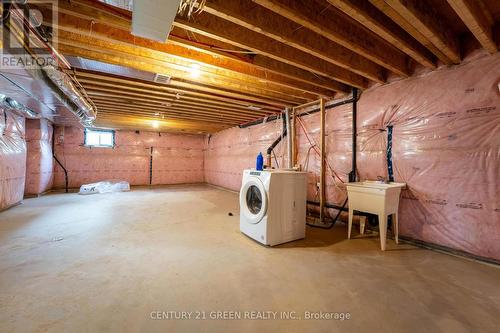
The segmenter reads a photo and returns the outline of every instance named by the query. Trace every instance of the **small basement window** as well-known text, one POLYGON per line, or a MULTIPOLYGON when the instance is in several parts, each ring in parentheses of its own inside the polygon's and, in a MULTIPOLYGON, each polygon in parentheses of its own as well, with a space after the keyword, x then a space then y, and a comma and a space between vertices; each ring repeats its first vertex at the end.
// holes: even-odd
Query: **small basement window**
POLYGON ((86 128, 84 134, 84 145, 91 147, 104 147, 113 148, 115 139, 115 131, 111 130, 92 129, 86 128))

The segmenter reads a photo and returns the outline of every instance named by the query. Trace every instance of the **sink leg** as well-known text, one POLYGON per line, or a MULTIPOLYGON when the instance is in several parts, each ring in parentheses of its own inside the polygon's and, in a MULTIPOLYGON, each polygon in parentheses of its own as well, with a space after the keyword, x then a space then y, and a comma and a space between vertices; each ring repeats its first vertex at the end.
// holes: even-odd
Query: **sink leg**
POLYGON ((348 226, 348 239, 352 238, 351 237, 352 222, 353 218, 353 210, 349 209, 348 226))
POLYGON ((397 244, 399 244, 398 237, 399 228, 398 223, 398 213, 396 213, 392 215, 393 230, 396 243, 397 244))
POLYGON ((366 221, 366 217, 364 216, 360 216, 360 234, 362 234, 363 236, 365 227, 366 221))
POLYGON ((378 216, 379 222, 379 232, 381 248, 382 251, 385 251, 386 247, 386 242, 387 222, 387 215, 383 214, 379 214, 378 216))

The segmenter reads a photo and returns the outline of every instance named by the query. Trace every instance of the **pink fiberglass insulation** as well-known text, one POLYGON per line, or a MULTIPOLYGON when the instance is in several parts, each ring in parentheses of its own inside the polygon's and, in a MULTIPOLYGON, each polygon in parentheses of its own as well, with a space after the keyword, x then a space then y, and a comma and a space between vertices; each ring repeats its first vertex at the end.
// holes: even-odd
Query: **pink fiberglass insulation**
POLYGON ((53 169, 52 144, 53 126, 47 119, 26 119, 26 126, 27 161, 26 172, 26 176, 25 195, 37 195, 45 192, 51 189, 53 180, 53 169))
MULTIPOLYGON (((153 161, 152 184, 198 183, 204 181, 203 158, 204 136, 195 135, 147 132, 123 131, 116 131, 114 148, 84 147, 84 130, 80 127, 56 127, 55 134, 56 145, 55 150, 58 158, 68 171, 69 187, 78 187, 83 184, 106 180, 118 179, 127 181, 132 185, 148 185, 150 181, 150 168, 151 146, 153 149, 153 161)), ((56 164, 55 171, 54 188, 64 188, 64 173, 60 166, 56 164)))
POLYGON ((18 115, 0 106, 0 211, 20 202, 23 198, 25 184, 26 164, 26 145, 24 137, 25 133, 25 121, 24 117, 18 115))
MULTIPOLYGON (((400 207, 400 234, 416 239, 457 249, 488 258, 500 259, 500 95, 499 91, 500 69, 500 53, 492 56, 482 56, 461 65, 436 71, 367 90, 362 95, 358 105, 357 170, 360 180, 375 179, 379 176, 387 177, 387 126, 393 126, 393 165, 395 181, 407 183, 408 189, 403 191, 400 207)), ((244 129, 229 129, 213 136, 205 153, 206 181, 235 190, 239 190, 242 169, 254 167, 257 153, 264 150, 276 137, 278 132, 271 123, 244 129)), ((327 161, 342 181, 327 171, 327 202, 340 205, 346 196, 344 183, 351 168, 351 138, 352 106, 348 104, 327 111, 326 127, 327 161)), ((309 200, 318 200, 315 183, 319 180, 319 158, 311 149, 308 165, 309 177, 309 200)), ((311 140, 319 142, 319 113, 300 118, 311 140)), ((306 162, 310 145, 299 122, 297 126, 298 160, 303 166, 306 162)))
MULTIPOLYGON (((282 132, 282 119, 273 122, 241 129, 239 128, 231 128, 218 133, 210 137, 207 142, 207 149, 205 155, 205 179, 209 183, 237 191, 240 189, 243 170, 250 168, 255 168, 257 155, 261 151, 265 158, 267 149, 282 132)), ((284 167, 283 155, 286 151, 285 146, 280 143, 275 150, 279 165, 284 167)), ((272 162, 275 167, 276 162, 273 156, 272 162)))

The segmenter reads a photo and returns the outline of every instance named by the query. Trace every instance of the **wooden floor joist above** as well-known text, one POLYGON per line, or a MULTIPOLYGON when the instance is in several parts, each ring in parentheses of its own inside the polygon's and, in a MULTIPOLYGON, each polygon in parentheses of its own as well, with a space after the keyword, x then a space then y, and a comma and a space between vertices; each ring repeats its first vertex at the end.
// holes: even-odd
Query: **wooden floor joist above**
POLYGON ((455 11, 485 49, 487 49, 490 53, 494 53, 498 51, 497 43, 495 42, 493 29, 494 25, 493 17, 485 7, 481 0, 448 0, 449 4, 455 11))
POLYGON ((103 124, 99 121, 106 116, 108 120, 125 116, 138 118, 138 124, 150 129, 154 119, 160 127, 163 124, 168 125, 176 123, 180 120, 190 121, 191 124, 200 123, 200 128, 188 132, 206 132, 205 122, 211 123, 211 128, 215 126, 216 130, 234 126, 281 111, 279 107, 264 104, 260 104, 240 98, 233 98, 191 90, 180 89, 172 86, 111 75, 81 70, 74 70, 71 74, 86 92, 98 109, 98 119, 97 124, 103 124), (149 121, 144 123, 143 118, 149 121))
MULTIPOLYGON (((376 84, 384 84, 389 76, 409 77, 418 65, 432 70, 441 65, 459 64, 463 56, 461 43, 468 34, 479 41, 480 45, 491 53, 498 52, 498 37, 493 30, 499 26, 500 8, 493 0, 352 0, 209 0, 201 2, 203 7, 190 16, 179 15, 175 18, 168 40, 160 42, 134 36, 131 32, 132 12, 112 5, 117 1, 74 0, 58 2, 58 22, 43 22, 58 34, 58 52, 78 59, 116 66, 154 75, 161 74, 169 78, 164 85, 142 79, 76 67, 72 73, 98 109, 97 125, 134 127, 134 118, 138 127, 148 127, 155 119, 163 124, 162 129, 185 130, 191 132, 213 132, 279 112, 283 109, 323 98, 327 100, 350 93, 353 88, 365 89, 376 84)), ((43 13, 48 10, 44 4, 28 3, 43 13)))

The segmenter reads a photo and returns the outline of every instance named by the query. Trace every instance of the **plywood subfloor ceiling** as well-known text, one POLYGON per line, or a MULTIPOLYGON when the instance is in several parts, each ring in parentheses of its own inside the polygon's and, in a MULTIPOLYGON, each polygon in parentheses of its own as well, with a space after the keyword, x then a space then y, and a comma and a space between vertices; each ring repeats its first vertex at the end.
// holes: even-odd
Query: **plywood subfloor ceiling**
POLYGON ((339 94, 349 94, 353 87, 364 89, 393 77, 408 77, 419 67, 434 69, 441 65, 460 64, 465 48, 475 45, 493 53, 497 52, 500 15, 500 4, 494 0, 207 0, 202 12, 189 18, 178 15, 168 40, 164 44, 131 35, 131 11, 91 0, 59 1, 59 19, 56 27, 59 51, 65 55, 168 76, 170 80, 165 84, 103 72, 74 68, 72 72, 98 109, 97 125, 122 128, 151 128, 151 121, 158 121, 161 130, 182 130, 192 132, 214 132, 278 112, 288 106, 296 106, 322 97, 330 100, 339 94))

